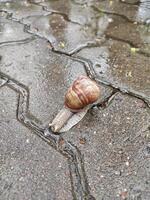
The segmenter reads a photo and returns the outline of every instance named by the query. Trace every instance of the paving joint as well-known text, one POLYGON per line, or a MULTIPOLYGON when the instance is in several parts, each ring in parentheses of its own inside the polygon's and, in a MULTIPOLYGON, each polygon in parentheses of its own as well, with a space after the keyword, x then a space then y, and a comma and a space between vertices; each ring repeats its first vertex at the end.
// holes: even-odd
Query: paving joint
POLYGON ((130 5, 134 5, 132 6, 136 5, 134 6, 138 5, 136 6, 140 5, 140 1, 138 0, 132 3, 133 2, 128 2, 121 0, 119 0, 120 3, 130 5))
MULTIPOLYGON (((135 22, 136 21, 134 21, 130 19, 126 16, 122 14, 120 14, 113 12, 110 11, 109 13, 109 11, 98 8, 95 6, 91 6, 95 11, 105 14, 109 15, 118 16, 125 20, 129 23, 130 23, 134 24, 135 22)), ((147 25, 146 22, 136 22, 137 23, 135 24, 141 25, 147 25)))
POLYGON ((35 36, 31 36, 31 37, 24 39, 20 40, 8 41, 2 42, 0 43, 0 47, 8 46, 17 45, 29 43, 33 41, 34 39, 35 41, 35 36))
POLYGON ((74 24, 81 25, 83 25, 70 19, 67 14, 66 14, 62 12, 60 12, 56 10, 51 10, 47 9, 47 7, 42 8, 44 9, 44 11, 50 12, 50 15, 57 14, 57 15, 61 15, 63 18, 65 20, 74 24))
POLYGON ((70 0, 76 5, 86 5, 87 7, 88 3, 85 2, 83 3, 76 2, 75 0, 70 0))
POLYGON ((145 56, 146 57, 150 57, 150 53, 144 51, 137 47, 139 46, 136 45, 132 42, 128 40, 123 39, 113 36, 112 36, 108 34, 104 35, 106 36, 106 39, 111 39, 115 41, 119 41, 124 43, 127 44, 132 48, 139 49, 135 52, 137 53, 145 56))

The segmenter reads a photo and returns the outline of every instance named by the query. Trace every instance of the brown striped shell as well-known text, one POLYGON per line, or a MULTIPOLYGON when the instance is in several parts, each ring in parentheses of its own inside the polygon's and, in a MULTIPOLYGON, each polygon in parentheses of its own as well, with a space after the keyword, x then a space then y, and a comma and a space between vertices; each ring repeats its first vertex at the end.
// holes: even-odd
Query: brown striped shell
POLYGON ((81 109, 88 105, 93 103, 98 100, 100 94, 100 90, 96 83, 97 82, 95 82, 89 78, 85 76, 79 76, 73 83, 69 89, 68 90, 65 97, 65 106, 72 110, 72 111, 77 112, 81 109))

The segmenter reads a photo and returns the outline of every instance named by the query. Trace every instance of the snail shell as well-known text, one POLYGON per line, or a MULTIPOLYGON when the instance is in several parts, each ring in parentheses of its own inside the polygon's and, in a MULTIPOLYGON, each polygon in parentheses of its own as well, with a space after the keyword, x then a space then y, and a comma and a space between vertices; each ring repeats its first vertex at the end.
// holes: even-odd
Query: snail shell
POLYGON ((97 101, 100 95, 100 90, 97 84, 89 78, 85 76, 79 76, 73 83, 69 89, 68 90, 65 97, 65 106, 71 110, 73 112, 77 112, 84 108, 86 106, 93 103, 93 102, 97 101))

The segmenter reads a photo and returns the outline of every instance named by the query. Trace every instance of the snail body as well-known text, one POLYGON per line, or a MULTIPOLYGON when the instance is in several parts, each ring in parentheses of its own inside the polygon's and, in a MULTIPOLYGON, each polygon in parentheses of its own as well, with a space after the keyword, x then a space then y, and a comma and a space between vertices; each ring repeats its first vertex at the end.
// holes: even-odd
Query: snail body
POLYGON ((53 132, 59 132, 59 131, 64 125, 67 121, 74 113, 81 112, 84 108, 90 104, 91 104, 98 100, 98 99, 100 95, 100 90, 98 86, 94 81, 89 78, 85 76, 79 76, 73 83, 69 88, 65 96, 64 107, 56 116, 50 125, 51 128, 53 132))

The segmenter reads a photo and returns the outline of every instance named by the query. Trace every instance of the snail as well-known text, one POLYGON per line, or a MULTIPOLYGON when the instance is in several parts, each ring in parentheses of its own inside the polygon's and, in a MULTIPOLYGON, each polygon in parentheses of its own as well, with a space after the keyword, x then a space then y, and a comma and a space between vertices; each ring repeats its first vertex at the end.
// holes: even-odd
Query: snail
POLYGON ((89 77, 81 75, 75 80, 69 88, 65 96, 64 105, 63 109, 58 113, 52 122, 52 123, 48 125, 50 126, 52 131, 55 132, 59 132, 60 130, 71 116, 77 113, 80 113, 85 108, 89 105, 92 104, 97 101, 100 95, 100 90, 97 84, 92 80, 89 77))

